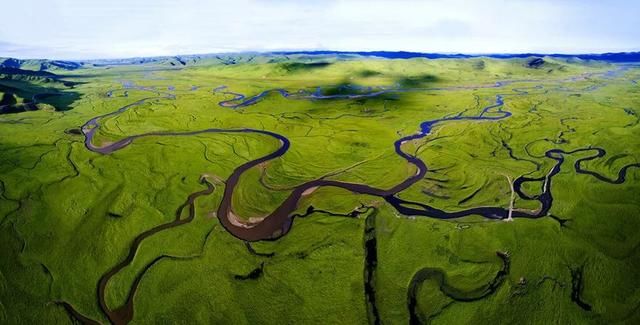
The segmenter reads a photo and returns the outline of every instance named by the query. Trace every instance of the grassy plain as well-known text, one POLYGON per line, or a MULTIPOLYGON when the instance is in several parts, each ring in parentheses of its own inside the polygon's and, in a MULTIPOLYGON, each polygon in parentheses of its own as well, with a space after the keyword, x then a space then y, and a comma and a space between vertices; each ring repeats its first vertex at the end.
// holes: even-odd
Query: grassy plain
MULTIPOLYGON (((86 68, 65 72, 65 80, 82 81, 71 89, 60 84, 50 85, 58 91, 80 94, 64 109, 47 109, 0 115, 0 302, 0 324, 64 323, 70 319, 57 301, 65 301, 88 317, 107 323, 96 301, 96 285, 101 275, 125 257, 135 235, 174 218, 176 209, 190 193, 205 188, 197 180, 206 173, 225 179, 238 165, 269 153, 279 146, 273 139, 253 134, 213 134, 184 137, 146 137, 108 156, 86 150, 83 135, 72 132, 90 119, 147 97, 159 97, 103 120, 94 143, 109 143, 130 135, 161 131, 190 131, 211 128, 252 128, 273 131, 289 138, 292 146, 285 155, 243 175, 233 198, 234 211, 243 218, 264 216, 280 204, 294 186, 320 177, 390 188, 416 171, 394 152, 394 140, 417 131, 421 122, 453 114, 476 115, 501 93, 511 117, 498 121, 455 121, 437 125, 430 136, 403 146, 426 162, 430 169, 425 178, 397 196, 450 211, 477 206, 509 206, 510 188, 505 176, 543 177, 554 163, 542 155, 551 147, 567 150, 595 146, 606 149, 607 155, 582 166, 614 179, 621 167, 640 160, 639 89, 640 69, 597 62, 565 61, 548 58, 541 68, 528 67, 526 59, 402 60, 292 56, 273 56, 247 63, 225 64, 212 60, 177 68, 155 64, 86 68), (252 96, 273 88, 314 91, 321 86, 325 95, 346 92, 340 85, 398 89, 372 98, 296 100, 272 92, 254 105, 232 109, 217 104, 235 97, 226 91, 252 96), (154 91, 176 95, 174 99, 161 98, 154 91), (128 81, 145 89, 127 88, 128 81), (211 91, 224 84, 224 91, 211 91)), ((569 155, 552 187, 554 199, 551 215, 568 220, 564 225, 549 217, 504 222, 473 216, 451 221, 401 215, 379 198, 357 195, 341 189, 321 188, 299 205, 300 214, 309 207, 345 215, 361 204, 378 206, 376 218, 377 266, 375 273, 376 304, 382 323, 401 324, 408 323, 407 288, 414 273, 425 266, 444 270, 448 283, 462 290, 474 289, 490 281, 501 267, 495 251, 509 251, 511 264, 505 282, 492 295, 474 302, 456 302, 442 293, 431 279, 419 289, 417 311, 428 321, 445 324, 458 323, 640 323, 640 277, 635 275, 640 265, 640 171, 631 167, 623 184, 608 184, 574 171, 573 162, 585 154, 569 155), (580 298, 592 307, 588 312, 572 301, 572 270, 582 269, 580 298)), ((115 276, 106 289, 109 306, 122 305, 137 274, 157 256, 168 255, 144 275, 135 299, 134 323, 198 323, 269 324, 292 323, 356 324, 369 322, 363 281, 365 250, 363 243, 366 214, 351 219, 318 212, 295 220, 291 232, 278 240, 251 243, 258 256, 222 228, 214 214, 221 200, 223 183, 211 195, 197 198, 195 221, 150 237, 143 243, 132 264, 115 276), (243 279, 259 268, 259 277, 243 279)), ((42 81, 5 79, 0 86, 20 88, 24 98, 39 92, 42 81)), ((515 208, 536 209, 538 203, 516 199, 515 208)), ((540 192, 539 182, 526 188, 533 194, 540 192)))

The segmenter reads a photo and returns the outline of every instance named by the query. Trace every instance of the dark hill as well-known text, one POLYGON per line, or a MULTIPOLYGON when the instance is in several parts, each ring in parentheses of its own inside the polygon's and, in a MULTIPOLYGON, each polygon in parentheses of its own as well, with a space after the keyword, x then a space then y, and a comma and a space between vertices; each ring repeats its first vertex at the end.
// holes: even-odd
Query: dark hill
POLYGON ((533 58, 527 62, 527 67, 537 69, 544 65, 546 62, 541 58, 533 58))

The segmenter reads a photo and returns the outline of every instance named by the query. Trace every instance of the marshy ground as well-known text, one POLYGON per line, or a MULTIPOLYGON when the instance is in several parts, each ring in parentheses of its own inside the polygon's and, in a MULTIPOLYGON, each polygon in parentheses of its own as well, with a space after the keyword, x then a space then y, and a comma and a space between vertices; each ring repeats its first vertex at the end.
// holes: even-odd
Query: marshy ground
POLYGON ((640 68, 634 65, 552 58, 496 59, 399 59, 296 55, 241 55, 179 62, 174 60, 115 66, 87 64, 37 73, 27 69, 0 70, 0 244, 0 323, 62 323, 72 321, 110 323, 232 323, 236 324, 337 323, 633 323, 640 321, 640 277, 633 276, 640 265, 640 127, 638 123, 640 68))

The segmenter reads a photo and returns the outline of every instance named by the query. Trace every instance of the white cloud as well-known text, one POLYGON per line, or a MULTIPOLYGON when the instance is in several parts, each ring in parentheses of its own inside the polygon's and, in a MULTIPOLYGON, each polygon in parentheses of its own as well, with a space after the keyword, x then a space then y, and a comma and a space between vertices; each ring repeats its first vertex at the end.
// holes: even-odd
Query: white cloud
POLYGON ((458 0, 342 1, 245 0, 225 1, 111 0, 107 1, 63 0, 20 0, 3 4, 4 17, 0 30, 0 54, 24 57, 79 58, 120 57, 253 50, 306 49, 365 50, 407 50, 411 51, 484 53, 493 52, 595 52, 639 49, 640 32, 636 15, 640 10, 640 4, 630 1, 616 0, 605 2, 568 0, 556 1, 495 0, 476 2, 458 0))

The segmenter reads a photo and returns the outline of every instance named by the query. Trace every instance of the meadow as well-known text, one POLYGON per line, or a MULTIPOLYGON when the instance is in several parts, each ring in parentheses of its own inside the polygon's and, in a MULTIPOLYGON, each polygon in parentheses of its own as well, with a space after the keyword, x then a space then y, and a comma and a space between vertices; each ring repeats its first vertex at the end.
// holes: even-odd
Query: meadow
POLYGON ((586 60, 544 57, 541 63, 532 58, 388 59, 354 56, 264 54, 123 65, 86 64, 74 70, 53 69, 54 76, 29 73, 31 66, 0 72, 0 96, 3 100, 0 132, 0 323, 15 324, 86 322, 261 324, 302 323, 345 324, 440 324, 547 323, 632 324, 640 322, 640 277, 634 275, 640 266, 640 146, 638 66, 586 60), (257 226, 301 185, 318 179, 390 189, 420 171, 395 151, 394 142, 418 132, 422 122, 456 116, 497 116, 500 109, 512 115, 494 120, 447 120, 434 125, 427 135, 400 144, 402 151, 426 163, 426 175, 393 195, 415 207, 432 207, 449 213, 482 206, 535 216, 507 221, 507 216, 472 214, 444 220, 428 215, 403 214, 383 197, 332 186, 314 188, 297 200, 290 228, 280 228, 260 240, 248 240, 229 230, 227 215, 218 215, 227 181, 237 168, 280 150, 283 141, 257 132, 199 132, 203 130, 265 130, 287 138, 291 145, 282 155, 257 164, 240 175, 229 201, 237 228, 257 226), (604 156, 589 160, 593 149, 564 155, 560 165, 549 150, 570 150, 604 148, 604 156), (545 192, 553 197, 548 213, 537 215, 545 192), (514 194, 513 180, 531 178, 514 194), (130 257, 105 283, 105 274, 130 257), (484 109, 496 104, 499 95, 505 104, 484 113, 484 109), (99 116, 99 126, 86 124, 99 116))

